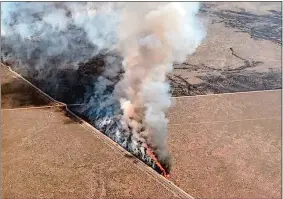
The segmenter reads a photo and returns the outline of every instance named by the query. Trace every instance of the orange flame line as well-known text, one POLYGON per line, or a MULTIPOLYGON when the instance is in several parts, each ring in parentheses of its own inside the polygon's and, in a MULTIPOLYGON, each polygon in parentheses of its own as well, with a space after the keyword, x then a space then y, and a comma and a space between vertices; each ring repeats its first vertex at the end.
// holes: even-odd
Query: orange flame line
POLYGON ((153 153, 147 145, 145 145, 146 150, 147 149, 146 151, 148 155, 152 158, 155 163, 159 168, 162 172, 162 175, 166 178, 168 179, 170 176, 165 170, 159 162, 153 153))

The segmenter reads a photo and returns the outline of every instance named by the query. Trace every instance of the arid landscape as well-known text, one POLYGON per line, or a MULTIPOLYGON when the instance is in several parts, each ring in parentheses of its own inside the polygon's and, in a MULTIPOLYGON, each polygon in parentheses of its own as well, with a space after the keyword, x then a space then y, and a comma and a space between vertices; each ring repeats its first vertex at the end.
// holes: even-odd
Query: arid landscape
MULTIPOLYGON (((165 115, 169 118, 168 129, 168 149, 172 157, 169 179, 164 178, 161 171, 151 159, 142 159, 140 154, 133 154, 128 145, 121 147, 113 137, 117 118, 108 125, 99 126, 97 113, 108 116, 115 113, 116 104, 108 104, 107 97, 114 92, 114 87, 126 73, 121 67, 123 58, 114 50, 106 52, 103 51, 90 58, 84 59, 96 47, 79 37, 86 38, 80 29, 71 29, 66 35, 75 35, 73 42, 79 45, 70 47, 70 51, 56 56, 45 57, 45 67, 37 67, 42 60, 41 55, 46 42, 36 38, 11 46, 11 40, 3 39, 1 59, 2 173, 2 197, 7 199, 14 198, 139 198, 169 198, 220 198, 224 199, 269 198, 278 199, 282 197, 281 173, 282 85, 282 2, 203 2, 197 15, 205 28, 206 36, 197 49, 185 62, 173 65, 174 69, 168 74, 166 79, 170 84, 173 104, 165 115), (107 73, 109 60, 117 66, 114 77, 107 73), (71 59, 65 61, 72 53, 71 59), (75 59, 81 60, 78 64, 75 59)), ((167 170, 168 163, 161 161, 162 166, 167 170)))
POLYGON ((214 3, 210 2, 203 5, 200 13, 207 22, 207 37, 193 56, 189 57, 187 62, 180 65, 176 65, 173 73, 168 77, 172 82, 174 96, 189 95, 197 95, 211 93, 225 93, 247 91, 267 90, 280 89, 282 77, 281 62, 281 49, 282 43, 281 39, 282 25, 282 19, 281 6, 279 2, 244 2, 214 3))

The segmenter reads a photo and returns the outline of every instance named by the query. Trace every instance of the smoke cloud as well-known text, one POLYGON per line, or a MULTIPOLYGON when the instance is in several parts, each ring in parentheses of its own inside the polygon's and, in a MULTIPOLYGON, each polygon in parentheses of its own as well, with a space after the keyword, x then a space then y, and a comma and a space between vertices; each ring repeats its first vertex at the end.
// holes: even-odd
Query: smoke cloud
POLYGON ((166 118, 166 113, 171 104, 170 95, 170 89, 169 85, 166 81, 166 74, 172 71, 174 62, 184 62, 187 56, 193 53, 198 46, 205 35, 202 27, 198 25, 195 16, 198 10, 198 3, 187 3, 184 5, 176 2, 172 3, 138 3, 128 3, 122 11, 119 33, 119 49, 124 59, 123 64, 125 71, 124 77, 117 85, 116 90, 119 97, 124 114, 123 118, 131 127, 133 134, 146 140, 146 143, 150 144, 161 163, 169 164, 169 158, 166 145, 166 141, 168 120, 166 118))
POLYGON ((59 69, 75 69, 79 73, 87 67, 94 72, 79 80, 83 85, 84 95, 74 103, 84 103, 85 106, 73 108, 75 112, 85 117, 97 128, 132 153, 154 168, 156 167, 154 161, 146 154, 147 146, 149 146, 165 169, 169 172, 171 164, 166 142, 168 121, 166 117, 167 110, 171 105, 170 88, 165 76, 173 70, 173 63, 185 61, 188 55, 192 54, 205 36, 204 28, 196 16, 200 5, 194 2, 182 3, 129 2, 125 3, 80 2, 18 3, 12 2, 10 3, 1 3, 1 28, 2 50, 1 59, 5 62, 12 62, 16 69, 25 75, 42 80, 51 79, 52 83, 48 84, 50 88, 46 89, 46 83, 43 90, 51 92, 56 88, 60 89, 58 77, 59 69), (97 60, 94 65, 91 60, 97 60))
MULTIPOLYGON (((56 64, 56 68, 65 66, 70 67, 76 67, 79 62, 87 60, 103 51, 109 51, 113 49, 118 40, 116 32, 119 19, 119 15, 118 10, 114 10, 116 4, 112 3, 96 3, 84 2, 80 3, 70 2, 62 2, 58 3, 54 2, 32 2, 28 3, 24 2, 3 2, 1 5, 1 33, 3 45, 2 49, 6 51, 5 44, 13 49, 14 54, 23 65, 28 64, 29 67, 34 66, 36 70, 43 69, 49 69, 52 67, 44 65, 50 62, 49 58, 60 57, 60 62, 56 64), (35 62, 36 59, 36 63, 26 63, 29 62, 35 62)), ((1 57, 7 60, 8 56, 1 57)))

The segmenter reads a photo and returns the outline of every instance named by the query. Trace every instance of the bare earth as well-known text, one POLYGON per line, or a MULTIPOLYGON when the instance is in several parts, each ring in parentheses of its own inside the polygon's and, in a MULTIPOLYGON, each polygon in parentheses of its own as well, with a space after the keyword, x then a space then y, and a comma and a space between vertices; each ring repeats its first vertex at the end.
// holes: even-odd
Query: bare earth
POLYGON ((176 104, 169 112, 169 136, 168 140, 173 159, 172 181, 178 186, 196 198, 221 198, 225 199, 232 198, 242 199, 251 198, 264 198, 268 199, 275 198, 281 198, 281 135, 282 123, 281 111, 282 109, 281 100, 282 90, 274 91, 253 92, 176 98, 176 104))

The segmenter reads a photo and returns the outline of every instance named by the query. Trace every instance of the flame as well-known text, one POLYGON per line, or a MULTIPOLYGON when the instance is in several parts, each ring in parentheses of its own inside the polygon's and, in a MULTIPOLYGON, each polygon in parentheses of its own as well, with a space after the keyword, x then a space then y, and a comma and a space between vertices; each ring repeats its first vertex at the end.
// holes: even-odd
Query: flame
POLYGON ((153 153, 147 145, 145 145, 146 151, 147 154, 152 158, 155 163, 159 168, 161 170, 162 174, 165 178, 169 179, 170 176, 169 173, 168 174, 159 162, 153 153))

